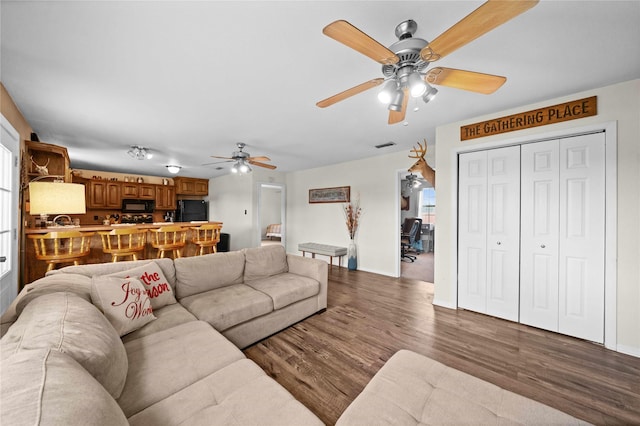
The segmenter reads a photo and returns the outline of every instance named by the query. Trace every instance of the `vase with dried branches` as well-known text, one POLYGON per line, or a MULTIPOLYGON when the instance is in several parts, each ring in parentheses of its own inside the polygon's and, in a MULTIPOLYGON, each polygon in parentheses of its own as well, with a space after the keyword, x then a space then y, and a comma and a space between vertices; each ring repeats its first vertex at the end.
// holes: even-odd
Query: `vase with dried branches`
POLYGON ((348 270, 357 270, 357 246, 355 242, 355 238, 357 231, 362 210, 359 204, 359 200, 358 200, 344 204, 343 209, 348 232, 350 239, 350 243, 348 249, 348 270))

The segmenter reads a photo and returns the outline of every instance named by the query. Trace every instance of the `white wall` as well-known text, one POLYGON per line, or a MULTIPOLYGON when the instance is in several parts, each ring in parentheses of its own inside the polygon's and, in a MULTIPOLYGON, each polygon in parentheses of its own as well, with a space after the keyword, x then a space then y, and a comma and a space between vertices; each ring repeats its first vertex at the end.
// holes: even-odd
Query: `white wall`
POLYGON ((456 151, 464 147, 505 142, 518 138, 542 136, 546 133, 592 125, 617 122, 617 173, 618 177, 617 234, 617 350, 640 357, 640 80, 631 81, 503 111, 439 127, 436 132, 438 175, 436 190, 438 195, 438 222, 436 234, 435 281, 435 303, 444 306, 455 307, 456 289, 455 254, 456 223, 455 198, 457 193, 456 182, 456 151), (460 126, 595 95, 598 97, 598 114, 592 117, 466 141, 460 141, 460 126))
POLYGON ((223 222, 222 232, 230 234, 230 250, 238 250, 243 248, 256 246, 259 241, 257 237, 259 230, 256 220, 259 188, 259 183, 285 183, 285 177, 283 173, 254 167, 253 172, 247 175, 240 175, 230 174, 209 180, 209 216, 210 220, 223 222))
POLYGON ((315 204, 308 204, 308 189, 343 186, 350 186, 352 201, 359 196, 362 215, 356 239, 358 246, 358 269, 393 276, 396 272, 399 249, 399 197, 398 170, 406 170, 411 164, 406 151, 287 174, 287 225, 286 246, 289 253, 297 253, 298 243, 313 242, 347 247, 349 242, 343 210, 343 205, 339 203, 315 204))

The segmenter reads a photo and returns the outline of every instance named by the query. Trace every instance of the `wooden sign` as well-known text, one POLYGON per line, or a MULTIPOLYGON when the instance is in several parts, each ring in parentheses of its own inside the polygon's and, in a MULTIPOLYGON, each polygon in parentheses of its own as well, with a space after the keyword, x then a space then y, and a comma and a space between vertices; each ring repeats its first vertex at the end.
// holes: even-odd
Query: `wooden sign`
POLYGON ((591 97, 520 113, 504 117, 489 120, 460 127, 461 141, 536 127, 597 115, 597 96, 591 97))

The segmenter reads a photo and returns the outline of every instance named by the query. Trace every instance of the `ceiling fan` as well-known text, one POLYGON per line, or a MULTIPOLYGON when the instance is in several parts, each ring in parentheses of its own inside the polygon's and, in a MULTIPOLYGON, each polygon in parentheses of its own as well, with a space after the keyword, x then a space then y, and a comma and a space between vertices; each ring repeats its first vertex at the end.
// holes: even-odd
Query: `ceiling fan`
POLYGON ((210 164, 214 164, 228 162, 235 162, 231 169, 232 173, 247 173, 251 171, 251 165, 266 168, 271 170, 276 169, 276 166, 264 163, 264 161, 271 161, 269 157, 263 156, 252 157, 248 152, 242 151, 246 147, 246 143, 236 143, 238 150, 232 153, 231 157, 211 156, 213 158, 224 159, 225 161, 214 163, 207 163, 210 164))
POLYGON ((416 98, 421 97, 425 103, 433 99, 438 91, 433 85, 441 85, 490 95, 505 83, 506 77, 475 72, 442 67, 429 68, 430 63, 434 62, 535 6, 539 0, 504 1, 489 0, 430 42, 413 36, 418 27, 414 20, 403 21, 395 28, 395 34, 399 40, 387 48, 345 20, 334 21, 323 29, 324 34, 367 56, 381 64, 384 77, 373 79, 318 102, 317 106, 323 108, 382 84, 382 88, 378 94, 378 99, 388 105, 389 112, 388 124, 394 124, 404 120, 409 96, 416 98))

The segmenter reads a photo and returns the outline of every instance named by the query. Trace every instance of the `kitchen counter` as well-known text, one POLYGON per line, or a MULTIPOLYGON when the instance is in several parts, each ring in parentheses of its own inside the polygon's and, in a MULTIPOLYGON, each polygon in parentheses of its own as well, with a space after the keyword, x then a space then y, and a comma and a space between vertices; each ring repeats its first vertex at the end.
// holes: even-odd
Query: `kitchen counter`
POLYGON ((134 227, 138 229, 155 229, 166 226, 178 225, 184 227, 196 227, 205 224, 218 224, 222 225, 222 222, 216 221, 196 221, 192 222, 159 222, 151 223, 129 224, 96 225, 64 226, 41 228, 29 228, 25 229, 25 234, 44 234, 50 232, 60 232, 76 230, 86 232, 109 231, 113 229, 129 228, 134 227))
MULTIPOLYGON (((222 222, 216 221, 195 221, 193 222, 162 222, 135 224, 91 225, 71 226, 63 226, 43 228, 29 228, 25 229, 25 234, 45 234, 51 232, 80 231, 83 232, 96 232, 91 241, 91 251, 90 255, 82 259, 83 263, 91 264, 96 263, 107 263, 111 261, 111 255, 103 253, 101 239, 97 231, 109 231, 115 229, 128 229, 132 228, 143 229, 155 229, 165 226, 178 225, 187 228, 197 227, 204 224, 217 224, 222 225, 222 222)), ((45 274, 47 266, 46 262, 35 259, 35 251, 33 241, 27 238, 25 246, 25 250, 24 279, 22 285, 29 283, 43 277, 45 274)), ((183 257, 195 255, 197 248, 191 242, 189 234, 187 237, 187 244, 182 252, 183 257)), ((152 259, 156 258, 156 250, 152 248, 148 241, 147 247, 143 254, 143 259, 152 259)))

